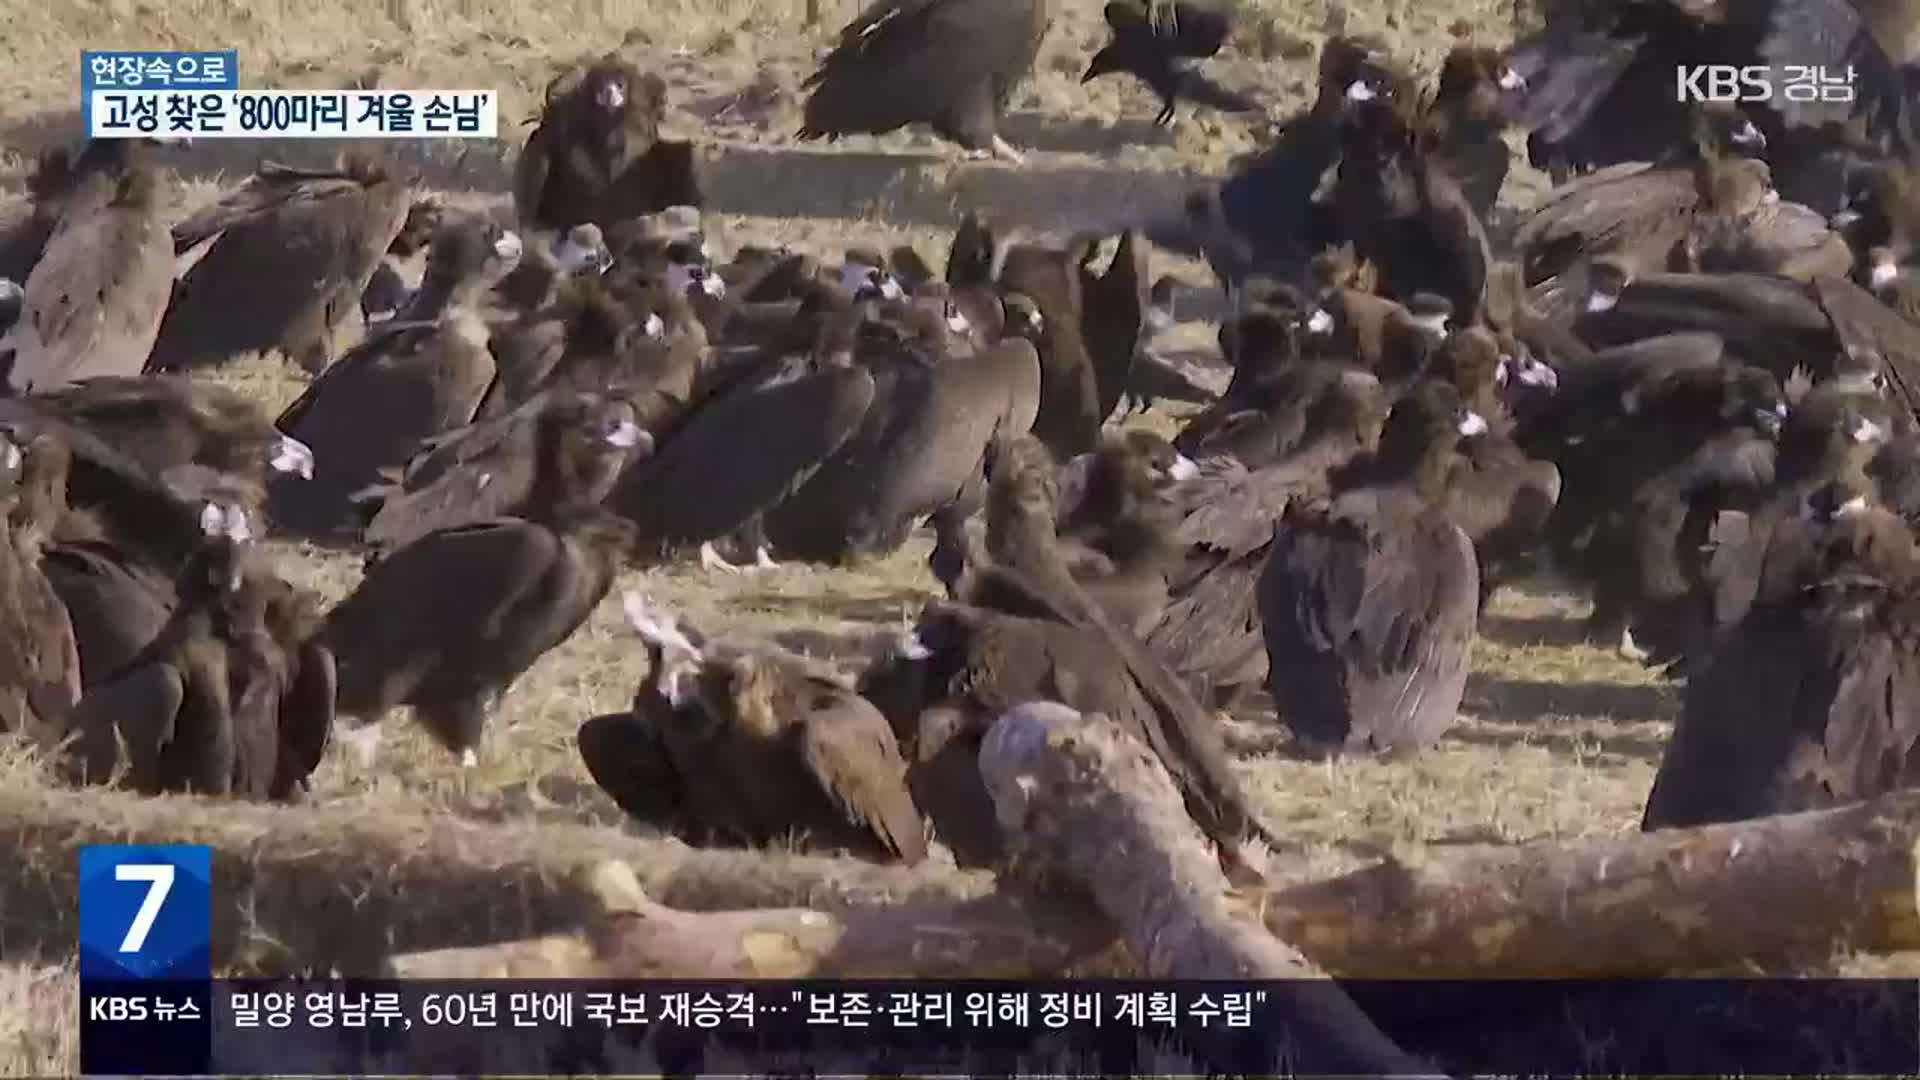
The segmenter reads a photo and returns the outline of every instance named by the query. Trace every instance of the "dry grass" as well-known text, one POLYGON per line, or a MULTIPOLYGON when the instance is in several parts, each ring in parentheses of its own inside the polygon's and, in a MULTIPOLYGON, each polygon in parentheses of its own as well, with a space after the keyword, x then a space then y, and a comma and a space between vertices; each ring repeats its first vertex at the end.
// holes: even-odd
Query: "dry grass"
MULTIPOLYGON (((1034 79, 1018 102, 1013 138, 1037 150, 1030 170, 955 165, 923 134, 851 139, 836 147, 794 147, 798 84, 853 3, 823 3, 823 26, 803 27, 798 2, 394 0, 323 4, 262 0, 77 0, 12 6, 0 45, 0 88, 15 105, 0 130, 0 180, 53 136, 71 133, 81 47, 238 48, 249 86, 391 85, 500 88, 508 133, 515 132, 558 63, 613 47, 669 78, 680 110, 672 127, 708 142, 720 238, 776 241, 819 253, 911 240, 937 259, 957 204, 983 205, 1047 232, 1165 195, 1182 175, 1214 173, 1265 136, 1264 124, 1203 114, 1171 136, 1149 128, 1150 95, 1121 79, 1080 86, 1077 74, 1100 34, 1097 2, 1063 3, 1034 79)), ((1310 852, 1289 874, 1302 877, 1340 871, 1400 845, 1515 842, 1612 834, 1634 829, 1675 707, 1673 692, 1636 666, 1568 641, 1582 602, 1544 587, 1502 593, 1485 627, 1462 723, 1435 749, 1410 761, 1310 764, 1253 756, 1241 768, 1266 814, 1310 852)), ((571 741, 581 719, 625 705, 638 672, 635 646, 611 601, 576 636, 537 665, 507 699, 478 769, 466 772, 402 721, 393 722, 377 768, 358 774, 337 757, 321 767, 310 807, 237 811, 182 801, 102 798, 88 829, 42 840, 37 873, 44 903, 57 906, 76 843, 139 835, 259 836, 353 834, 354 825, 427 814, 512 823, 516 841, 485 867, 511 855, 551 869, 573 859, 619 852, 642 866, 642 879, 699 906, 703 881, 764 875, 766 901, 979 886, 947 866, 905 876, 843 861, 735 854, 702 861, 674 843, 635 838, 586 776, 571 741)), ((894 557, 853 571, 795 567, 732 580, 679 568, 624 577, 710 631, 814 645, 887 631, 932 594, 922 538, 894 557)), ((1221 79, 1263 93, 1276 120, 1308 91, 1318 41, 1340 29, 1380 31, 1426 65, 1462 36, 1501 41, 1515 22, 1514 0, 1382 0, 1351 11, 1339 0, 1244 0, 1250 18, 1221 79)), ((7 923, 9 965, 0 966, 0 1072, 27 1076, 75 1069, 70 911, 43 910, 39 927, 22 926, 15 906, 7 923)), ((499 209, 512 140, 440 158, 433 180, 466 204, 499 209)), ((284 574, 336 601, 358 581, 358 559, 281 543, 272 552, 284 574)), ((193 150, 182 205, 206 199, 270 148, 240 142, 193 150)), ((217 376, 275 410, 299 392, 299 374, 276 358, 255 358, 217 376)), ((278 875, 323 885, 331 854, 317 852, 306 868, 250 864, 231 851, 233 872, 261 891, 278 875)), ((36 765, 0 753, 0 785, 33 803, 36 765)), ((504 890, 529 924, 552 897, 531 884, 504 890)), ((447 914, 439 930, 451 937, 507 928, 500 920, 466 923, 447 914)), ((1523 175, 1509 188, 1509 201, 1525 203, 1540 181, 1523 175)), ((342 869, 336 890, 351 890, 359 874, 342 869)), ((1156 272, 1193 266, 1157 256, 1156 272)), ((39 788, 47 806, 76 798, 39 788)))
POLYGON ((79 1026, 77 977, 71 966, 0 963, 0 1076, 17 1077, 71 1075, 77 1071, 79 1026))

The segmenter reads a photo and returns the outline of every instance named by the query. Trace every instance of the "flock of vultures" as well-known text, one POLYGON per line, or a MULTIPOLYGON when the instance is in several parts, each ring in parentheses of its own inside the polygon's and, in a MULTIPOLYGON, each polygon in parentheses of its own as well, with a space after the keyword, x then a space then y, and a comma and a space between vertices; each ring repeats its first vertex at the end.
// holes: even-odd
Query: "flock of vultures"
MULTIPOLYGON (((267 165, 221 200, 171 224, 161 214, 170 148, 148 140, 94 141, 41 156, 25 213, 0 231, 6 396, 0 399, 0 728, 46 742, 73 783, 272 800, 297 798, 337 735, 369 765, 382 717, 403 705, 453 754, 473 762, 490 715, 518 677, 580 627, 626 567, 696 557, 715 575, 880 558, 929 523, 942 599, 856 671, 770 647, 715 641, 637 591, 625 595, 638 686, 629 712, 580 719, 578 750, 597 783, 632 816, 694 839, 767 844, 798 830, 812 846, 913 863, 939 839, 963 865, 993 864, 1003 843, 975 762, 985 730, 1004 709, 1040 699, 1107 716, 1158 754, 1230 868, 1266 829, 1230 769, 1220 714, 1273 718, 1307 754, 1417 754, 1453 725, 1488 595, 1546 565, 1593 597, 1589 635, 1685 682, 1684 708, 1644 813, 1646 828, 1731 820, 1861 798, 1906 784, 1920 763, 1920 283, 1903 264, 1920 240, 1920 186, 1899 35, 1842 0, 1623 0, 1598 14, 1567 7, 1514 49, 1455 48, 1428 89, 1369 38, 1336 36, 1319 53, 1317 98, 1263 150, 1159 220, 1062 244, 1016 243, 969 215, 937 273, 919 251, 849 251, 839 263, 756 245, 717 258, 701 232, 698 148, 662 137, 666 83, 610 57, 557 77, 515 167, 515 229, 440 205, 379 154, 349 153, 328 171, 267 165), (1203 255, 1221 280, 1219 350, 1232 379, 1170 439, 1107 427, 1121 407, 1202 396, 1150 344, 1205 289, 1147 273, 1153 242, 1203 255), (1789 63, 1853 69, 1852 100, 1725 106, 1674 101, 1675 65, 1789 63), (275 574, 257 545, 275 535, 363 551, 365 577, 331 610, 275 574), (276 418, 200 375, 241 355, 271 350, 312 374, 305 392, 276 418), (1560 185, 1519 221, 1495 221, 1514 130, 1560 185)), ((996 128, 1049 26, 1045 0, 882 0, 845 29, 807 87, 804 138, 929 126, 970 153, 1020 161, 996 128)), ((1230 10, 1201 0, 1115 0, 1085 78, 1129 72, 1174 106, 1245 107, 1197 68, 1232 36, 1230 10)))

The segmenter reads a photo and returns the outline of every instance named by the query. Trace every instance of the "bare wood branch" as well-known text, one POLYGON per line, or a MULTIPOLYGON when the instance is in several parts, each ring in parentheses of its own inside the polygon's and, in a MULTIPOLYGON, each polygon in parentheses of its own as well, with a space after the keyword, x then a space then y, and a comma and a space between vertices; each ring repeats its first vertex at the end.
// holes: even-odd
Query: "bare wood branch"
MULTIPOLYGON (((1084 716, 1064 706, 1043 702, 1014 708, 1001 716, 981 745, 980 769, 1015 858, 1029 879, 1079 890, 1112 922, 1147 976, 1192 979, 1300 979, 1326 976, 1310 960, 1247 916, 1167 771, 1153 752, 1103 716, 1084 716)), ((1283 991, 1291 1067, 1306 1073, 1421 1074, 1434 1071, 1394 1045, 1351 1000, 1331 988, 1295 985, 1283 991)))
POLYGON ((1827 959, 1838 945, 1862 952, 1920 949, 1920 853, 1920 792, 1906 792, 1847 807, 1690 829, 1666 830, 1568 846, 1547 842, 1381 864, 1349 875, 1272 894, 1264 905, 1264 924, 1329 969, 1347 977, 1561 977, 1647 976, 1716 968, 1748 960, 1827 959))

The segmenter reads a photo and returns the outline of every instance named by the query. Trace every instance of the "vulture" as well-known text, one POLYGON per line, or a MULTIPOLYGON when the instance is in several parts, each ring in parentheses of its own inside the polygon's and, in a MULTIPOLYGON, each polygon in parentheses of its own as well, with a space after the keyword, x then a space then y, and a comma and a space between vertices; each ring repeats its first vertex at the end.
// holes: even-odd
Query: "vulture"
POLYGON ((1498 50, 1462 44, 1449 52, 1443 62, 1433 94, 1427 103, 1421 122, 1424 137, 1430 141, 1430 156, 1459 187, 1478 218, 1487 223, 1511 166, 1511 155, 1502 133, 1508 125, 1511 96, 1526 88, 1526 80, 1513 69, 1498 50))
MULTIPOLYGON (((1052 453, 1063 460, 1094 449, 1103 423, 1119 404, 1144 331, 1149 307, 1144 237, 1134 231, 1123 233, 1105 271, 1093 271, 1098 236, 1078 236, 1067 249, 1015 243, 996 251, 991 230, 975 220, 988 259, 1000 267, 995 285, 1003 299, 1015 293, 1032 303, 1035 315, 1029 327, 1041 364, 1040 400, 1033 430, 1052 453)), ((950 256, 949 280, 959 287, 986 283, 962 271, 955 281, 955 267, 965 266, 971 256, 956 233, 954 256, 950 256)))
POLYGON ((611 269, 613 257, 604 239, 604 231, 589 221, 550 237, 550 243, 531 244, 519 265, 496 285, 493 297, 505 307, 518 312, 529 312, 558 303, 573 282, 593 279, 611 269))
POLYGON ((1596 642, 1617 641, 1623 656, 1670 660, 1686 647, 1684 636, 1693 619, 1699 549, 1718 510, 1745 508, 1761 496, 1775 476, 1776 442, 1790 408, 1771 373, 1735 364, 1653 368, 1609 390, 1607 380, 1596 380, 1587 391, 1612 405, 1578 427, 1562 428, 1560 448, 1523 429, 1519 434, 1521 447, 1547 445, 1546 455, 1560 468, 1565 492, 1549 522, 1547 539, 1556 565, 1592 585, 1594 602, 1587 633, 1596 642))
POLYGON ((1087 243, 1077 268, 1082 308, 1081 322, 1094 374, 1097 399, 1096 409, 1103 421, 1111 417, 1129 387, 1134 384, 1134 370, 1150 331, 1149 246, 1143 233, 1137 229, 1120 233, 1105 270, 1094 270, 1098 244, 1087 243))
POLYGON ((949 300, 914 300, 898 334, 871 325, 855 356, 874 379, 875 396, 857 432, 810 478, 765 517, 766 536, 777 553, 806 560, 831 563, 894 551, 922 517, 955 503, 977 508, 983 495, 982 462, 994 441, 1026 433, 1034 424, 1043 384, 1039 359, 1031 342, 1015 337, 977 351, 960 339, 968 323, 949 300))
MULTIPOLYGON (((61 544, 77 539, 107 543, 125 559, 171 580, 206 541, 198 519, 202 502, 213 497, 254 503, 259 493, 191 462, 172 466, 159 477, 83 426, 71 424, 42 408, 37 397, 0 399, 0 424, 11 424, 34 434, 52 436, 38 456, 43 463, 64 450, 66 480, 64 505, 36 515, 52 523, 52 537, 61 544)), ((39 485, 51 499, 59 485, 39 485)))
POLYGON ((1727 106, 1699 106, 1692 115, 1694 138, 1659 163, 1635 162, 1608 167, 1555 185, 1529 214, 1514 236, 1513 245, 1520 257, 1526 286, 1533 287, 1575 267, 1582 258, 1606 256, 1619 260, 1630 275, 1684 267, 1687 243, 1697 214, 1716 211, 1725 213, 1764 198, 1771 185, 1771 171, 1764 163, 1743 155, 1743 132, 1752 126, 1727 106))
POLYGON ((700 392, 701 402, 648 459, 623 474, 608 501, 609 508, 635 522, 638 554, 648 558, 667 557, 683 547, 700 546, 703 563, 722 570, 726 566, 711 543, 754 524, 805 484, 860 431, 880 392, 873 373, 855 360, 855 348, 868 313, 866 304, 880 295, 868 287, 854 293, 823 282, 814 296, 818 325, 810 353, 765 365, 751 365, 725 388, 700 392), (755 432, 754 440, 740 439, 742 431, 755 432))
POLYGON ((263 488, 270 472, 311 479, 314 473, 314 455, 306 445, 278 430, 254 400, 223 386, 178 375, 99 376, 34 396, 37 409, 95 434, 159 479, 175 467, 194 463, 255 488, 263 488))
POLYGON ((329 612, 318 637, 336 657, 339 714, 362 722, 344 734, 367 759, 377 745, 378 722, 391 708, 407 704, 432 735, 467 765, 475 764, 487 717, 515 679, 579 627, 610 589, 620 558, 632 543, 632 526, 599 506, 630 450, 644 438, 630 403, 580 394, 570 408, 547 411, 536 437, 537 470, 531 495, 518 516, 493 518, 425 534, 374 563, 353 593, 329 612))
POLYGON ((927 853, 927 827, 908 787, 908 767, 888 720, 838 671, 780 650, 728 648, 631 591, 623 599, 628 620, 645 645, 651 664, 630 711, 590 718, 578 732, 578 747, 592 777, 621 807, 644 822, 763 846, 793 836, 809 849, 849 851, 872 858, 918 864, 927 853))
POLYGON ((206 243, 207 250, 181 278, 145 369, 154 372, 180 371, 223 363, 245 353, 275 350, 310 373, 322 372, 334 361, 339 340, 382 258, 405 225, 413 202, 413 181, 371 154, 355 151, 344 155, 335 169, 305 170, 269 163, 229 196, 174 226, 171 247, 183 255, 206 243))
POLYGON ((1454 317, 1462 326, 1481 320, 1491 253, 1481 220, 1458 183, 1446 171, 1439 158, 1424 141, 1409 90, 1389 85, 1383 92, 1354 103, 1341 124, 1341 155, 1330 198, 1338 235, 1353 245, 1355 256, 1376 266, 1380 294, 1405 302, 1423 291, 1446 299, 1454 317))
POLYGON ((699 206, 703 202, 693 144, 659 137, 669 96, 666 82, 657 75, 643 73, 611 53, 592 63, 564 71, 548 85, 540 120, 521 151, 514 170, 514 205, 518 221, 528 228, 563 230, 589 222, 605 227, 675 206, 699 206))
POLYGON ((217 498, 204 502, 200 516, 206 539, 174 583, 175 605, 160 632, 131 659, 87 689, 75 709, 76 738, 68 765, 76 782, 120 782, 141 793, 181 792, 281 800, 293 797, 322 758, 332 725, 331 683, 324 658, 291 639, 305 627, 286 624, 282 605, 295 604, 285 584, 249 571, 247 563, 258 532, 240 503, 217 498))
POLYGON ((44 572, 43 560, 48 536, 56 525, 50 518, 64 508, 65 459, 56 435, 9 426, 0 430, 0 497, 5 499, 4 543, 0 543, 0 623, 5 624, 0 647, 0 729, 58 741, 81 690, 79 658, 72 625, 67 612, 44 572))
POLYGON ((1920 240, 1920 180, 1910 166, 1898 161, 1878 161, 1854 170, 1844 185, 1841 208, 1833 214, 1831 220, 1856 252, 1884 246, 1899 262, 1912 257, 1920 240))
POLYGON ((1226 112, 1248 112, 1260 107, 1248 97, 1219 86, 1197 68, 1197 62, 1217 54, 1232 32, 1232 9, 1220 0, 1176 0, 1167 6, 1172 9, 1172 26, 1157 25, 1148 0, 1113 0, 1105 5, 1104 16, 1112 38, 1092 56, 1081 81, 1085 83, 1108 74, 1123 73, 1134 75, 1159 97, 1162 107, 1154 122, 1163 128, 1174 124, 1177 102, 1182 98, 1226 112))
POLYGON ((436 198, 416 197, 411 203, 403 224, 377 265, 360 297, 359 304, 364 325, 369 328, 394 316, 405 306, 413 292, 402 269, 407 265, 420 261, 443 219, 444 207, 436 198))
POLYGON ((1299 403, 1306 398, 1295 394, 1297 379, 1311 377, 1302 364, 1301 341, 1305 319, 1299 296, 1277 293, 1269 298, 1247 304, 1239 316, 1221 327, 1222 348, 1233 366, 1233 374, 1220 399, 1191 417, 1173 441, 1179 450, 1195 458, 1230 455, 1252 468, 1266 463, 1284 453, 1298 436, 1299 403))
POLYGON ((377 330, 318 377, 275 421, 278 429, 312 449, 314 464, 311 478, 271 477, 268 502, 274 523, 293 532, 321 536, 352 527, 352 497, 380 479, 380 470, 402 465, 419 441, 470 422, 496 371, 488 346, 490 331, 475 309, 480 296, 519 262, 522 246, 518 235, 476 217, 444 224, 431 246, 427 276, 406 311, 377 330))
POLYGON ((1796 398, 1778 436, 1771 484, 1755 498, 1741 501, 1745 509, 1724 509, 1714 515, 1703 550, 1704 564, 1694 569, 1697 622, 1682 642, 1691 657, 1711 650, 1715 642, 1750 610, 1759 587, 1770 536, 1803 516, 1825 492, 1872 492, 1883 506, 1890 503, 1880 495, 1898 495, 1897 489, 1879 491, 1875 466, 1882 463, 1892 435, 1891 404, 1877 394, 1854 391, 1834 380, 1803 391, 1795 385, 1788 392, 1796 398))
POLYGON ((24 213, 0 226, 0 277, 18 283, 25 282, 44 253, 52 236, 66 223, 85 220, 113 200, 122 177, 129 172, 151 168, 152 148, 164 140, 145 138, 124 139, 89 139, 75 146, 55 146, 40 155, 25 184, 29 203, 24 213))
POLYGON ((1453 724, 1464 690, 1480 594, 1473 543, 1445 512, 1451 455, 1460 439, 1484 433, 1486 421, 1466 407, 1452 384, 1426 379, 1387 416, 1377 453, 1344 469, 1332 499, 1289 504, 1273 530, 1270 554, 1258 585, 1258 607, 1268 654, 1268 684, 1282 720, 1311 751, 1404 753, 1431 744, 1453 724))
MULTIPOLYGON (((518 515, 535 490, 537 436, 549 412, 569 410, 580 391, 556 386, 536 394, 509 413, 476 422, 430 441, 407 464, 396 482, 367 493, 363 501, 377 504, 362 539, 378 552, 402 547, 426 534, 476 520, 518 515)), ((656 432, 666 431, 677 418, 683 404, 658 392, 635 393, 617 388, 606 395, 631 403, 642 434, 628 453, 628 465, 654 451, 656 432)))
POLYGON ((1539 33, 1516 44, 1509 60, 1529 84, 1518 118, 1531 132, 1528 151, 1535 167, 1563 172, 1623 162, 1659 160, 1666 148, 1687 136, 1689 100, 1676 84, 1696 64, 1769 67, 1769 100, 1744 104, 1766 142, 1771 159, 1778 167, 1826 149, 1833 135, 1854 121, 1881 152, 1912 152, 1912 129, 1902 79, 1849 0, 1629 0, 1623 3, 1564 5, 1539 33), (1846 100, 1826 93, 1787 94, 1787 66, 1820 68, 1834 75, 1852 69, 1852 93, 1846 100))
POLYGON ((1448 483, 1447 506, 1449 517, 1464 530, 1475 547, 1482 610, 1496 587, 1514 576, 1519 565, 1539 547, 1563 485, 1558 468, 1550 460, 1530 458, 1512 439, 1513 425, 1502 393, 1509 383, 1550 385, 1557 377, 1548 366, 1523 364, 1503 354, 1497 335, 1479 325, 1454 332, 1443 345, 1430 372, 1451 382, 1470 409, 1487 421, 1488 430, 1467 443, 1448 483))
POLYGON ((1571 329, 1593 348, 1624 345, 1657 335, 1685 331, 1704 331, 1719 337, 1731 359, 1768 370, 1783 383, 1798 368, 1817 379, 1886 377, 1910 408, 1920 405, 1920 327, 1907 322, 1868 291, 1841 277, 1825 276, 1805 283, 1774 275, 1755 273, 1663 273, 1640 276, 1610 294, 1598 290, 1571 329))
POLYGON ((596 278, 589 273, 550 283, 549 295, 505 324, 494 322, 489 344, 496 368, 494 379, 475 413, 482 418, 494 418, 520 405, 546 387, 566 383, 596 388, 609 385, 611 379, 647 381, 656 389, 687 399, 708 338, 685 310, 686 303, 668 298, 666 285, 653 279, 632 279, 623 274, 596 278))
POLYGON ((1319 58, 1317 96, 1312 107, 1288 121, 1271 146, 1237 167, 1215 189, 1194 191, 1184 203, 1184 224, 1222 283, 1230 290, 1257 273, 1285 281, 1296 280, 1309 259, 1333 239, 1334 223, 1328 206, 1314 199, 1326 173, 1340 161, 1340 133, 1344 116, 1357 103, 1376 99, 1405 80, 1392 66, 1385 46, 1370 37, 1340 35, 1325 42, 1319 58))
MULTIPOLYGON (((966 569, 958 589, 967 604, 1046 621, 1051 625, 1092 632, 1099 667, 1075 673, 1074 678, 1132 686, 1146 708, 1109 712, 1156 753, 1179 785, 1189 810, 1229 867, 1244 867, 1242 845, 1248 835, 1274 844, 1230 768, 1216 722, 1195 697, 1187 682, 1161 662, 1136 636, 1105 615, 1101 605, 1075 582, 1053 520, 1059 503, 1055 465, 1042 443, 1029 434, 999 444, 992 459, 987 509, 986 561, 966 569)), ((950 711, 936 711, 931 720, 937 726, 965 722, 966 714, 955 717, 950 711)))
POLYGON ((799 135, 802 140, 858 134, 882 134, 920 123, 972 154, 1020 163, 1024 158, 999 131, 1013 91, 1029 75, 1051 21, 1048 0, 876 0, 842 30, 835 46, 803 85, 810 90, 799 135))
POLYGON ((1920 709, 1920 626, 1914 625, 1920 562, 1908 524, 1845 483, 1822 488, 1802 509, 1765 535, 1747 539, 1761 547, 1738 560, 1759 572, 1751 607, 1729 628, 1699 670, 1690 673, 1682 712, 1655 778, 1641 824, 1648 830, 1724 822, 1825 807, 1869 798, 1916 783, 1915 718, 1920 709))
POLYGON ((1080 590, 1101 607, 1111 622, 1144 639, 1169 605, 1168 575, 1176 558, 1177 509, 1167 490, 1198 474, 1198 466, 1161 437, 1138 431, 1105 438, 1099 449, 1064 465, 1058 482, 1062 505, 1057 524, 1061 551, 1080 590), (1068 493, 1069 472, 1078 474, 1080 491, 1068 493))
POLYGON ((137 158, 122 166, 108 200, 82 214, 79 200, 70 205, 23 285, 20 317, 0 341, 0 355, 12 354, 7 386, 21 394, 50 389, 87 376, 137 373, 154 345, 175 279, 173 245, 164 222, 160 175, 156 167, 137 158))
POLYGON ((1375 451, 1389 404, 1380 381, 1363 371, 1319 364, 1298 392, 1303 405, 1298 443, 1277 460, 1251 468, 1231 456, 1212 457, 1200 466, 1200 475, 1174 489, 1173 496, 1185 512, 1175 534, 1181 561, 1169 575, 1170 601, 1145 638, 1158 656, 1206 692, 1213 704, 1231 705, 1244 689, 1265 684, 1267 664, 1256 586, 1268 559, 1277 518, 1294 502, 1327 497, 1334 474, 1360 455, 1375 451))

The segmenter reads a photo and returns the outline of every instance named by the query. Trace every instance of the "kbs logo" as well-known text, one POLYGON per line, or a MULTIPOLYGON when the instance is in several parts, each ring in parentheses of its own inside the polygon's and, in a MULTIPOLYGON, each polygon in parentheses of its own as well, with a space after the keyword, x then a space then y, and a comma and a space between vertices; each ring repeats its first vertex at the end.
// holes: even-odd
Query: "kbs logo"
POLYGON ((1694 65, 1676 67, 1677 100, 1681 102, 1725 103, 1733 104, 1767 102, 1774 98, 1771 66, 1694 65))
POLYGON ((1781 100, 1794 103, 1850 103, 1854 101, 1854 70, 1852 66, 1837 69, 1810 65, 1747 65, 1682 65, 1676 67, 1676 101, 1687 103, 1754 104, 1781 100))
POLYGON ((146 1021, 151 1013, 146 999, 141 997, 108 996, 89 998, 88 1003, 88 1019, 95 1021, 146 1021))

